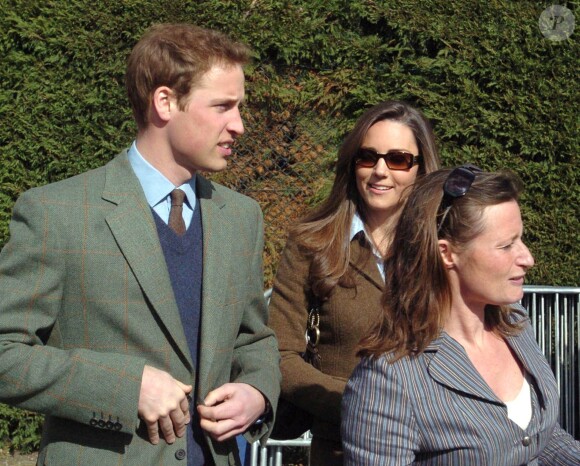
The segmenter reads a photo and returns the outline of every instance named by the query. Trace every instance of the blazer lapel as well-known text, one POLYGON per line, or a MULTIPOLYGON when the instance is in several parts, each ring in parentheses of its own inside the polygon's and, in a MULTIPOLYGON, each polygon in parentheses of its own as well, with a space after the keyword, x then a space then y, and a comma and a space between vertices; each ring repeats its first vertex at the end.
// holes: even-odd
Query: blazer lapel
POLYGON ((511 336, 505 337, 508 343, 527 372, 532 375, 539 389, 540 393, 549 393, 553 390, 553 386, 547 384, 547 380, 552 380, 549 367, 545 358, 538 346, 529 329, 524 329, 521 333, 515 336, 511 336))
POLYGON ((106 166, 106 180, 102 198, 118 206, 106 216, 107 223, 135 277, 160 320, 167 330, 168 337, 174 340, 181 353, 182 360, 186 361, 192 371, 193 366, 174 295, 163 252, 160 245, 153 215, 143 193, 141 186, 130 165, 125 151, 106 166))
POLYGON ((234 240, 233 236, 224 225, 228 225, 235 220, 231 218, 225 218, 222 210, 225 205, 225 201, 215 190, 211 183, 201 176, 197 176, 197 193, 201 208, 203 239, 203 267, 201 341, 203 349, 200 354, 199 378, 200 396, 205 396, 211 385, 210 374, 217 353, 216 349, 220 341, 221 329, 225 319, 219 315, 219 310, 224 309, 225 297, 223 286, 223 277, 228 275, 228 268, 232 262, 224 254, 229 243, 234 240))
POLYGON ((373 255, 369 256, 369 261, 360 261, 364 257, 363 255, 369 254, 368 250, 361 243, 361 239, 355 237, 351 242, 350 247, 350 261, 349 259, 350 266, 380 290, 383 290, 384 286, 384 282, 376 265, 375 264, 375 260, 373 255))
POLYGON ((432 342, 425 350, 425 356, 432 355, 428 364, 428 370, 431 377, 439 383, 453 389, 496 403, 501 403, 473 366, 466 353, 463 347, 445 333, 442 333, 440 337, 432 342))

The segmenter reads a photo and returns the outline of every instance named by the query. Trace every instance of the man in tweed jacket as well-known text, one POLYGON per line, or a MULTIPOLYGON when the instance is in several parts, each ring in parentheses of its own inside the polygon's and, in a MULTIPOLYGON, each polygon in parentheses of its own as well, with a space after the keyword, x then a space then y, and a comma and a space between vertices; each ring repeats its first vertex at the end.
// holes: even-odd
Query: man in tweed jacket
POLYGON ((127 69, 127 88, 139 130, 135 143, 103 167, 23 194, 14 207, 10 239, 0 257, 0 401, 46 414, 39 465, 171 465, 239 465, 235 436, 244 432, 249 441, 259 439, 269 430, 279 390, 278 352, 274 335, 265 325, 267 309, 262 292, 262 214, 256 202, 201 177, 197 172, 224 170, 234 141, 244 130, 238 107, 244 96, 243 66, 249 57, 247 48, 214 31, 181 24, 153 26, 132 50, 127 69), (170 192, 178 187, 186 193, 182 217, 188 231, 179 235, 169 230, 170 192), (202 246, 189 252, 199 262, 201 270, 179 260, 184 241, 202 246))

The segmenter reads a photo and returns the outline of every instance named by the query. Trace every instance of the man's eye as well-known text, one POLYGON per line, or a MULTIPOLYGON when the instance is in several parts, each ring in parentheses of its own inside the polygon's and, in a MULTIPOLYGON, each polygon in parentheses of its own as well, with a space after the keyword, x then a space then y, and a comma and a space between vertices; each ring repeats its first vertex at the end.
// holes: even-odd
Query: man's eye
POLYGON ((234 107, 235 104, 234 104, 227 102, 225 103, 220 103, 215 106, 217 108, 220 110, 226 111, 229 110, 234 107))

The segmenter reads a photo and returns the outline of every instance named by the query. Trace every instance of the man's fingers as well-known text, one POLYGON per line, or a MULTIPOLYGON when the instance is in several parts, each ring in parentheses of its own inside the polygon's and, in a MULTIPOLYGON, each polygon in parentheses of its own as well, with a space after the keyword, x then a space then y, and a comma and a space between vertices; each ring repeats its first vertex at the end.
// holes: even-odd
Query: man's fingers
POLYGON ((240 429, 234 421, 230 420, 214 421, 206 419, 201 419, 200 425, 211 437, 218 441, 222 441, 233 436, 238 434, 243 433, 243 429, 240 429))
POLYGON ((176 436, 180 437, 185 434, 186 426, 191 420, 188 396, 192 391, 192 385, 187 385, 175 379, 168 373, 151 366, 146 365, 143 371, 138 409, 138 414, 146 423, 151 443, 157 444, 162 436, 167 443, 175 442, 176 436))
POLYGON ((202 419, 206 419, 213 422, 229 418, 229 416, 225 414, 221 404, 217 406, 210 406, 198 405, 197 410, 199 414, 202 419))
POLYGON ((212 409, 209 407, 201 404, 197 406, 197 409, 198 413, 202 419, 212 419, 211 417, 212 409))
POLYGON ((176 437, 184 437, 187 428, 187 424, 190 420, 189 411, 186 416, 179 408, 174 410, 167 416, 162 416, 156 421, 146 422, 149 438, 152 444, 158 444, 160 439, 160 430, 165 441, 169 444, 175 443, 176 437))
POLYGON ((169 445, 175 442, 175 436, 174 425, 172 419, 168 416, 160 417, 158 422, 162 433, 165 440, 169 445))
POLYGON ((189 403, 187 398, 184 398, 180 403, 180 408, 183 414, 184 418, 184 423, 187 424, 190 422, 191 418, 190 419, 190 414, 189 403))
POLYGON ((186 418, 183 413, 180 409, 176 409, 170 413, 170 417, 172 424, 172 430, 177 437, 181 437, 185 434, 186 428, 186 418))
POLYGON ((145 421, 146 423, 148 433, 150 442, 155 445, 159 443, 160 437, 159 438, 158 422, 156 421, 148 422, 150 421, 145 421))
POLYGON ((208 393, 204 401, 204 405, 198 405, 197 409, 200 416, 200 425, 214 439, 222 441, 243 432, 264 412, 266 404, 265 398, 260 391, 250 385, 242 383, 227 383, 208 393))
POLYGON ((193 386, 191 385, 187 385, 183 383, 176 379, 175 380, 175 381, 179 387, 179 388, 183 390, 185 394, 188 394, 192 392, 193 386))
POLYGON ((204 400, 204 406, 213 406, 221 403, 225 401, 230 398, 233 393, 232 387, 235 385, 227 383, 215 389, 208 393, 204 400))

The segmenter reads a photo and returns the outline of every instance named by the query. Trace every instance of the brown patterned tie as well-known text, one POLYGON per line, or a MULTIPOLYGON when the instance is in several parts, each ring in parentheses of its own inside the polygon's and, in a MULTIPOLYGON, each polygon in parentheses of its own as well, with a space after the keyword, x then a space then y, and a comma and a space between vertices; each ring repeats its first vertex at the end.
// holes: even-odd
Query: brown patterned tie
POLYGON ((184 234, 186 230, 185 224, 182 213, 183 209, 183 203, 186 196, 185 192, 180 189, 175 189, 170 193, 171 199, 171 206, 168 225, 179 237, 184 234))

